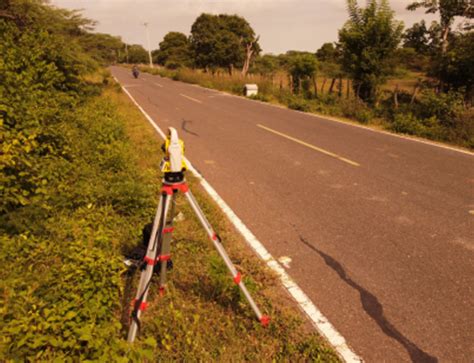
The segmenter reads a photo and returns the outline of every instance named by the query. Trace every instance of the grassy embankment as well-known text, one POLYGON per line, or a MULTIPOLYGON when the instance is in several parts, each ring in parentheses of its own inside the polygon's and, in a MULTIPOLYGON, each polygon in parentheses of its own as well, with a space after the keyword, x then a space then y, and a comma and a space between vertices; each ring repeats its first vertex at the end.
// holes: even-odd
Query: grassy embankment
POLYGON ((231 93, 241 95, 245 83, 257 83, 259 88, 259 95, 253 98, 257 100, 282 105, 292 109, 335 117, 345 121, 361 123, 372 127, 449 143, 469 148, 474 148, 474 108, 465 106, 461 95, 455 93, 443 94, 435 94, 432 89, 426 88, 419 82, 426 78, 420 74, 407 72, 402 79, 392 79, 382 88, 379 102, 376 107, 371 107, 356 99, 347 80, 335 80, 330 93, 332 78, 321 76, 317 78, 317 96, 314 91, 314 85, 308 83, 308 90, 298 95, 292 93, 289 88, 287 75, 280 72, 271 77, 265 77, 258 75, 248 75, 245 79, 238 74, 231 75, 221 72, 215 74, 184 68, 172 70, 161 67, 153 68, 142 66, 142 70, 150 73, 231 93), (394 93, 396 88, 396 98, 394 93))
POLYGON ((191 178, 191 186, 204 210, 223 238, 233 260, 247 278, 246 282, 265 312, 273 317, 270 327, 264 328, 258 324, 187 205, 180 198, 177 203, 184 219, 177 223, 172 249, 175 267, 170 273, 169 293, 162 298, 156 296, 156 283, 151 286, 151 306, 144 316, 140 339, 132 348, 124 341, 129 304, 136 287, 138 274, 130 276, 123 264, 123 255, 141 241, 141 228, 151 220, 156 206, 160 180, 161 142, 149 124, 117 86, 103 86, 113 81, 107 76, 89 79, 89 92, 83 93, 80 102, 68 109, 57 109, 58 121, 67 146, 66 157, 37 160, 48 176, 42 185, 44 197, 34 199, 2 216, 0 291, 2 296, 0 361, 27 360, 34 361, 71 360, 115 361, 196 360, 242 361, 247 360, 292 360, 337 361, 335 354, 305 325, 276 280, 249 251, 224 218, 191 178))

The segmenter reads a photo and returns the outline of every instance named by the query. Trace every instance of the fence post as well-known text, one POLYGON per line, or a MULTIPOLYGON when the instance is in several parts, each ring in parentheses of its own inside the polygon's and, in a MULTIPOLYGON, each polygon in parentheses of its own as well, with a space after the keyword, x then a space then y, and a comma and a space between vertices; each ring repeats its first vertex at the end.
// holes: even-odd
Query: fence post
POLYGON ((410 104, 411 106, 414 102, 415 101, 417 92, 421 82, 421 79, 418 79, 417 83, 415 84, 414 88, 410 102, 410 104))
POLYGON ((394 100, 394 105, 395 109, 398 109, 399 105, 398 100, 398 94, 399 86, 397 83, 393 94, 394 100))

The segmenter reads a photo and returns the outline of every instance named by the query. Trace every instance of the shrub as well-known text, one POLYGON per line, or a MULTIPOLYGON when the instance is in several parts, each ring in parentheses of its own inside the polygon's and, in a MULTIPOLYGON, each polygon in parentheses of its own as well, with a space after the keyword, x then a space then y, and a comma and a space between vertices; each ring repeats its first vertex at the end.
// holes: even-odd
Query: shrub
POLYGON ((262 93, 258 93, 257 95, 251 95, 249 98, 251 99, 260 101, 265 102, 269 102, 269 100, 270 100, 268 96, 262 93))
POLYGON ((357 99, 351 99, 349 100, 345 100, 341 101, 340 106, 341 111, 342 115, 349 118, 353 118, 362 123, 368 123, 374 117, 374 113, 366 104, 361 101, 357 99))
POLYGON ((180 68, 184 66, 183 65, 180 61, 172 60, 168 60, 165 65, 167 69, 175 70, 180 68))
POLYGON ((469 148, 474 148, 474 108, 469 108, 469 109, 458 112, 453 121, 454 127, 445 131, 449 134, 448 139, 469 148))
POLYGON ((12 210, 2 216, 2 227, 9 232, 1 239, 0 261, 2 265, 0 293, 6 297, 2 313, 3 322, 0 333, 4 339, 0 352, 1 359, 30 359, 51 360, 75 357, 81 360, 87 359, 113 361, 126 353, 124 342, 116 338, 122 334, 117 312, 120 305, 122 262, 121 250, 129 243, 137 239, 137 230, 141 220, 150 210, 150 191, 144 185, 134 166, 135 162, 131 155, 121 120, 111 102, 99 98, 87 101, 66 118, 67 124, 62 125, 68 150, 68 159, 42 161, 40 157, 34 162, 49 175, 45 196, 32 199, 29 204, 12 210))
MULTIPOLYGON (((20 29, 0 18, 0 124, 3 153, 0 159, 1 200, 0 205, 0 261, 1 326, 0 361, 66 361, 79 360, 120 361, 130 350, 120 338, 121 327, 117 313, 122 289, 122 248, 137 239, 138 222, 149 212, 150 194, 134 166, 135 162, 130 151, 122 120, 116 110, 116 105, 100 96, 104 82, 100 76, 86 77, 98 82, 86 81, 85 55, 74 41, 62 34, 36 27, 34 23, 20 29)), ((151 350, 142 351, 138 347, 129 354, 144 358, 151 350)), ((49 8, 44 6, 42 14, 47 14, 49 8)), ((42 7, 41 2, 34 2, 35 6, 42 7)))
POLYGON ((469 147, 471 147, 474 133, 474 120, 472 108, 466 109, 463 104, 463 98, 461 94, 454 92, 443 93, 437 94, 430 90, 425 90, 413 105, 403 105, 396 113, 392 115, 392 122, 390 128, 395 131, 421 136, 436 140, 448 141, 469 147))
MULTIPOLYGON (((114 315, 119 303, 121 261, 114 252, 103 248, 100 244, 110 241, 105 230, 93 237, 90 227, 83 235, 73 237, 74 233, 69 232, 69 241, 54 240, 25 235, 3 239, 0 260, 2 264, 2 295, 6 297, 4 308, 8 313, 4 314, 1 332, 3 339, 2 349, 0 355, 4 358, 24 359, 30 357, 41 360, 64 359, 69 356, 81 359, 112 360, 120 348, 120 344, 116 337, 120 332, 121 327, 114 315)), ((88 224, 96 228, 96 221, 90 222, 91 215, 77 214, 89 219, 88 224)), ((80 229, 84 223, 77 223, 76 228, 80 229)), ((72 219, 63 220, 71 225, 72 219)))
POLYGON ((356 111, 354 116, 356 120, 362 123, 368 123, 373 117, 373 113, 370 109, 366 109, 362 108, 356 111))
POLYGON ((427 119, 420 119, 411 113, 397 113, 394 118, 394 120, 390 128, 394 131, 414 135, 439 139, 443 132, 442 128, 437 121, 436 117, 432 117, 427 119))
POLYGON ((455 127, 454 120, 456 119, 456 115, 462 113, 464 110, 463 98, 462 94, 456 92, 438 93, 438 94, 431 90, 425 90, 421 95, 417 104, 415 105, 414 110, 417 116, 423 119, 434 117, 445 127, 455 127))
POLYGON ((310 102, 304 99, 296 97, 292 97, 294 98, 291 98, 288 104, 288 107, 291 109, 300 111, 307 112, 311 110, 311 107, 310 102))

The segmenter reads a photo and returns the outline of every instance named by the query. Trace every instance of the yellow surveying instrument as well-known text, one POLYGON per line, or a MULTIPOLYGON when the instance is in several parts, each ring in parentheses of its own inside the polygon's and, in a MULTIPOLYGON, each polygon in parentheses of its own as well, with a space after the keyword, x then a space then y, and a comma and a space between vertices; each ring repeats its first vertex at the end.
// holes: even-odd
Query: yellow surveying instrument
POLYGON ((162 161, 160 167, 161 171, 166 175, 170 173, 182 173, 187 170, 187 166, 185 162, 184 155, 184 142, 178 138, 177 131, 173 128, 169 128, 169 133, 167 138, 162 146, 163 151, 165 152, 165 156, 162 161))
POLYGON ((154 270, 159 272, 159 293, 163 296, 166 285, 166 275, 170 260, 170 247, 173 229, 173 222, 175 211, 174 197, 180 191, 185 195, 193 210, 232 276, 233 280, 239 287, 262 325, 267 326, 270 320, 269 316, 262 314, 243 282, 241 274, 236 269, 226 252, 219 237, 213 229, 190 191, 185 179, 184 172, 188 169, 184 156, 184 142, 178 138, 177 131, 173 128, 169 128, 169 132, 163 147, 165 156, 160 166, 164 174, 162 182, 161 195, 147 247, 146 254, 141 264, 142 270, 136 297, 132 303, 132 318, 128 334, 128 342, 134 342, 140 325, 140 316, 147 306, 147 298, 154 270))

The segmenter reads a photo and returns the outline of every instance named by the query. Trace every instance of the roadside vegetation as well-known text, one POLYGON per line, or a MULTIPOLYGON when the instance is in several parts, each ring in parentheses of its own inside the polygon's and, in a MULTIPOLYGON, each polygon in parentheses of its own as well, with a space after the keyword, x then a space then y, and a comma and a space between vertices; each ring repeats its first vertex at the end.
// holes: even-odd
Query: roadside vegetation
POLYGON ((242 272, 250 289, 272 321, 267 329, 259 325, 183 199, 176 201, 180 212, 172 248, 174 267, 171 273, 168 294, 160 299, 152 287, 151 306, 145 313, 139 340, 131 347, 125 340, 130 303, 136 288, 138 274, 126 269, 122 259, 141 243, 143 226, 150 222, 156 207, 160 181, 161 144, 151 127, 102 67, 116 55, 108 47, 118 39, 105 35, 90 33, 93 23, 73 12, 52 8, 42 1, 11 0, 0 5, 0 137, 2 144, 0 163, 1 194, 0 203, 0 319, 0 361, 90 361, 113 362, 172 360, 189 361, 339 361, 337 357, 301 318, 288 297, 278 286, 278 282, 250 252, 216 207, 191 178, 191 187, 204 210, 221 235, 232 258, 242 272))
MULTIPOLYGON (((261 54, 258 37, 245 19, 235 15, 217 15, 201 14, 191 26, 190 36, 176 32, 169 32, 153 53, 153 61, 160 67, 156 69, 142 69, 179 80, 242 95, 244 83, 256 83, 259 87, 258 100, 278 103, 297 110, 341 117, 393 131, 474 148, 474 34, 471 20, 474 16, 473 6, 467 1, 415 1, 408 5, 409 10, 438 14, 440 19, 428 26, 424 19, 405 30, 403 24, 396 20, 388 0, 368 0, 366 7, 359 6, 355 0, 347 0, 349 18, 340 31, 338 42, 324 44, 314 52, 289 51, 281 55, 261 54)), ((136 48, 127 58, 130 63, 147 63, 147 52, 136 48)), ((127 62, 126 57, 117 60, 127 62)))

